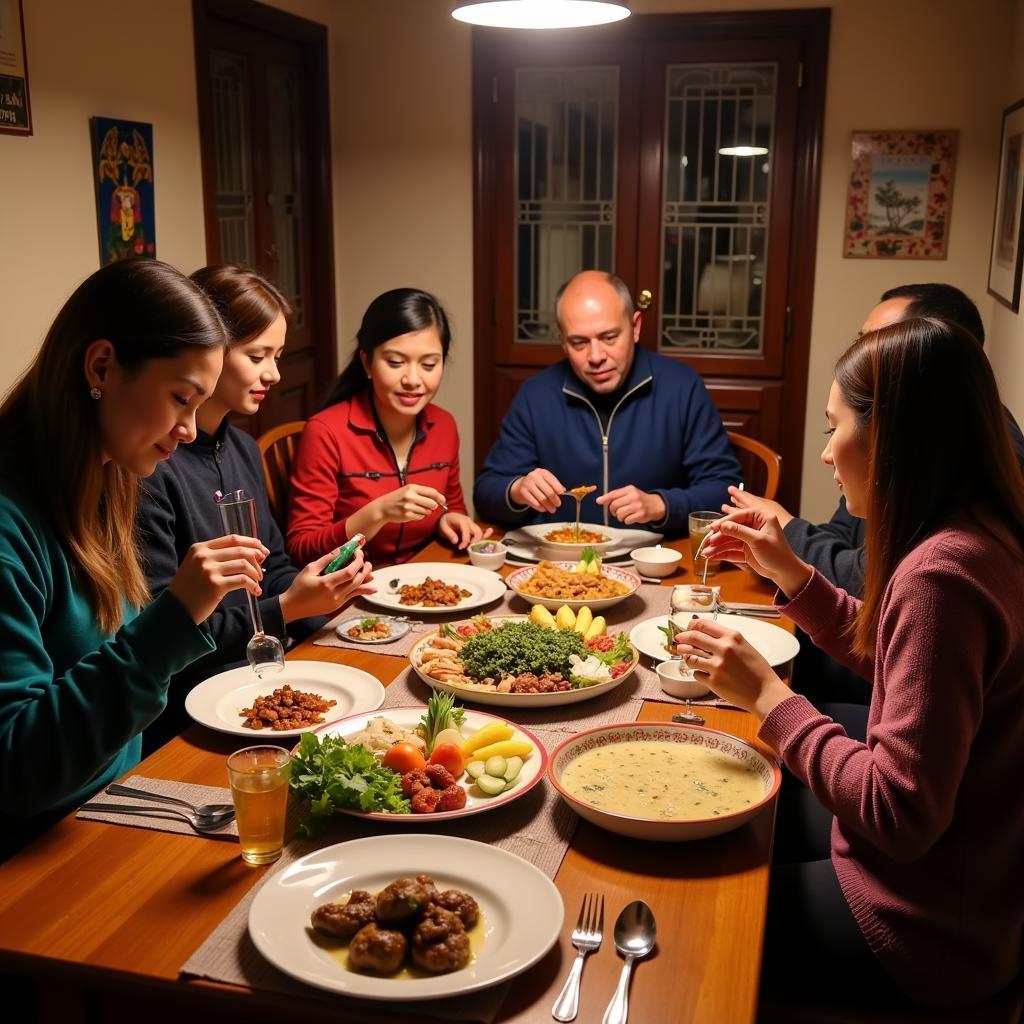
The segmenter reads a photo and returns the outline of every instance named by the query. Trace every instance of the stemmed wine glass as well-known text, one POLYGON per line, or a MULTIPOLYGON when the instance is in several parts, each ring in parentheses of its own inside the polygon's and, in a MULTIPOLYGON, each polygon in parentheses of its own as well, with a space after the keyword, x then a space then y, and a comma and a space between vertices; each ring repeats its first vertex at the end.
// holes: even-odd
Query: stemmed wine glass
MULTIPOLYGON (((246 648, 248 662, 258 677, 283 671, 285 665, 284 647, 279 639, 264 632, 258 603, 255 596, 247 590, 246 595, 254 633, 246 648)), ((217 501, 223 524, 226 533, 252 537, 258 539, 258 532, 255 499, 246 495, 244 490, 236 490, 219 497, 217 501)))

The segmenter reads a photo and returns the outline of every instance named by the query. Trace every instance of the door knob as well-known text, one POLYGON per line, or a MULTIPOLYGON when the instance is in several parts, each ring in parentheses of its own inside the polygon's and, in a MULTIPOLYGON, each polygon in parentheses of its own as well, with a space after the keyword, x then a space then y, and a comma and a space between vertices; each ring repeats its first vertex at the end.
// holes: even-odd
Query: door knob
POLYGON ((653 297, 652 292, 648 289, 642 289, 638 296, 636 305, 641 310, 646 310, 651 304, 653 297))

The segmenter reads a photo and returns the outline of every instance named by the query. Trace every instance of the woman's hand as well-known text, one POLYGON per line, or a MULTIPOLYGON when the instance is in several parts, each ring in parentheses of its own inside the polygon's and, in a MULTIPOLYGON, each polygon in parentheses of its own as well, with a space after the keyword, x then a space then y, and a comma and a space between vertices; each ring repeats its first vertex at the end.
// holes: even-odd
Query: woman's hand
POLYGON ((794 517, 780 504, 773 500, 746 492, 734 486, 729 486, 728 491, 733 505, 722 505, 722 511, 726 513, 733 511, 733 507, 743 509, 754 509, 766 516, 773 516, 778 520, 780 527, 785 528, 794 517))
POLYGON ((710 559, 721 559, 749 565, 754 571, 771 580, 791 599, 805 586, 814 571, 793 552, 776 517, 757 508, 737 509, 713 523, 701 554, 710 559))
POLYGON ((324 576, 319 574, 339 552, 335 549, 306 566, 293 580, 289 587, 280 597, 282 615, 286 623, 305 617, 330 614, 357 596, 374 593, 376 588, 369 585, 372 581, 372 564, 365 561, 362 551, 357 550, 350 563, 341 569, 324 576))
POLYGON ((791 695, 791 691, 774 672, 766 661, 739 632, 730 629, 715 620, 703 619, 693 616, 686 631, 675 636, 676 651, 682 655, 683 663, 717 694, 732 703, 763 718, 779 703, 791 695))
POLYGON ((431 514, 438 508, 446 505, 445 496, 435 488, 414 484, 407 484, 374 500, 373 504, 383 523, 399 523, 420 520, 431 514))
POLYGON ((438 529, 442 536, 459 549, 465 549, 470 543, 490 537, 493 531, 490 527, 485 530, 468 516, 462 513, 448 512, 441 517, 438 524, 438 529))
POLYGON ((262 593, 260 582, 263 576, 261 564, 270 551, 256 538, 231 534, 210 541, 193 544, 167 588, 181 603, 197 625, 209 617, 226 594, 243 588, 256 597, 262 593))

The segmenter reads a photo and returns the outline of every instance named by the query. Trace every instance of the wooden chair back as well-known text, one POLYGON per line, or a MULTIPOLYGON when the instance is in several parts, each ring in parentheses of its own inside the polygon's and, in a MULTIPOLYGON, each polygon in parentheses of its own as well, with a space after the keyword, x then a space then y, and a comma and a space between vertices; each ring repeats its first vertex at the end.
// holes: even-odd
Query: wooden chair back
POLYGON ((778 490, 781 474, 782 456, 767 445, 746 435, 731 431, 727 431, 728 440, 734 449, 740 464, 743 475, 745 489, 751 493, 774 499, 778 490))
POLYGON ((286 422, 270 429, 258 438, 257 443, 261 453, 265 483, 272 515, 284 534, 287 530, 287 524, 290 496, 290 477, 299 437, 305 425, 305 420, 286 422))

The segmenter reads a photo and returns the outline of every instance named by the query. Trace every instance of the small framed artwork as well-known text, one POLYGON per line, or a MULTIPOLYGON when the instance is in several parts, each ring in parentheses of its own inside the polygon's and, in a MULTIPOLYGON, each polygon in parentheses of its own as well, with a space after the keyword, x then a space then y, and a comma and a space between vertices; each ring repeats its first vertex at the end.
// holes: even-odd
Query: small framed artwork
POLYGON ((154 213, 154 180, 152 124, 94 116, 90 121, 92 141, 93 170, 96 187, 99 245, 101 266, 132 257, 156 257, 156 243, 154 213))
POLYGON ((877 131, 852 133, 851 170, 848 186, 843 257, 859 258, 946 259, 957 142, 956 131, 877 131))
POLYGON ((33 135, 29 91, 22 0, 0 0, 0 133, 26 135, 33 135))
POLYGON ((1022 208, 1024 204, 1024 99, 1004 111, 1003 116, 993 233, 988 284, 988 293, 1015 312, 1019 310, 1024 249, 1022 245, 1022 208))

